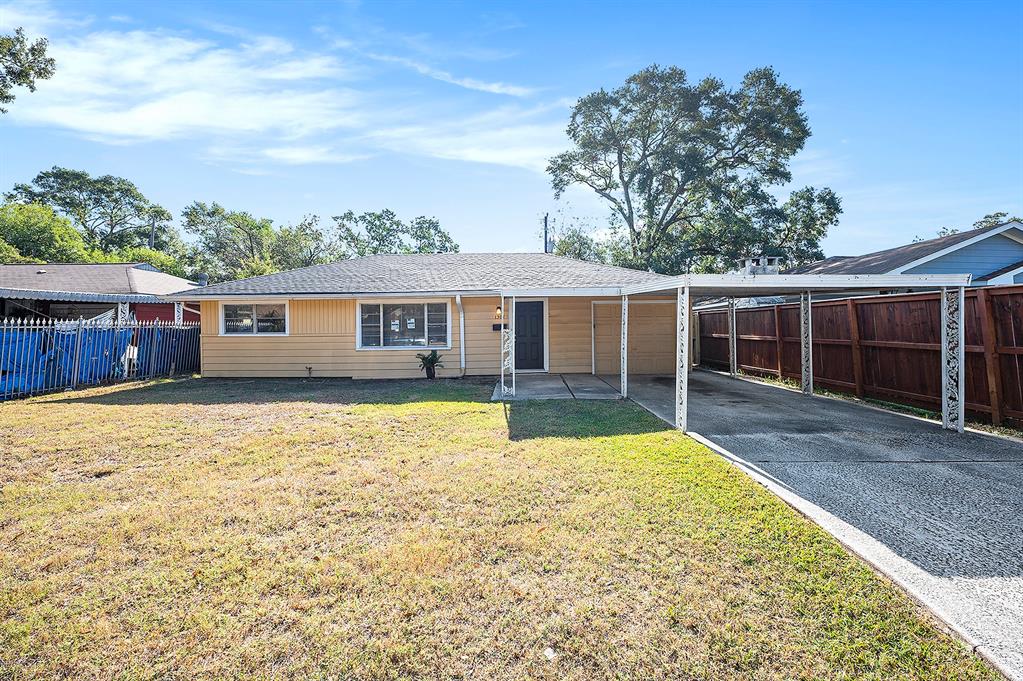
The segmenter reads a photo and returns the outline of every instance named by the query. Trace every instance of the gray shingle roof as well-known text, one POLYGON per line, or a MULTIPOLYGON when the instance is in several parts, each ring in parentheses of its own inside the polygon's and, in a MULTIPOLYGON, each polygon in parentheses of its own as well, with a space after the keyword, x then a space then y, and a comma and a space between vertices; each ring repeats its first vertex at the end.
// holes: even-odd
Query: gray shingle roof
POLYGON ((996 225, 979 229, 973 229, 933 239, 857 256, 833 256, 817 262, 787 270, 786 274, 887 274, 907 264, 955 245, 1004 226, 996 225))
POLYGON ((46 292, 45 299, 59 300, 61 295, 67 294, 75 300, 83 300, 82 295, 102 295, 106 301, 111 296, 122 296, 127 301, 136 300, 139 295, 154 296, 178 292, 192 288, 195 284, 185 279, 157 271, 146 263, 71 264, 57 263, 40 264, 0 264, 0 290, 20 293, 19 297, 30 297, 32 292, 46 292))
POLYGON ((446 254, 374 255, 213 285, 187 292, 191 296, 350 294, 452 292, 486 291, 519 288, 583 288, 618 287, 627 284, 644 283, 666 278, 658 274, 582 261, 541 253, 444 253, 446 254))

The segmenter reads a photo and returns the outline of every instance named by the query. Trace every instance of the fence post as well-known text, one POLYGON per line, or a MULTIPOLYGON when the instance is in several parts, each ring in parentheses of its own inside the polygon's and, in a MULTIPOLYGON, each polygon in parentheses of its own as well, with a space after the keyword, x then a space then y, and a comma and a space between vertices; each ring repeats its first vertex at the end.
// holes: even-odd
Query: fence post
POLYGON ((996 334, 994 304, 992 297, 986 289, 982 287, 978 290, 977 306, 981 328, 990 405, 993 425, 1001 425, 1003 420, 1001 398, 1001 371, 996 334))
POLYGON ((863 359, 857 309, 854 299, 850 298, 846 300, 851 342, 852 362, 856 396, 860 398, 864 397, 863 359))
POLYGON ((780 305, 774 305, 774 315, 776 335, 777 370, 779 379, 783 378, 783 341, 781 320, 780 305))
POLYGON ((84 318, 80 317, 77 324, 76 336, 72 375, 71 389, 75 389, 79 380, 80 360, 81 355, 82 337, 84 334, 84 318))

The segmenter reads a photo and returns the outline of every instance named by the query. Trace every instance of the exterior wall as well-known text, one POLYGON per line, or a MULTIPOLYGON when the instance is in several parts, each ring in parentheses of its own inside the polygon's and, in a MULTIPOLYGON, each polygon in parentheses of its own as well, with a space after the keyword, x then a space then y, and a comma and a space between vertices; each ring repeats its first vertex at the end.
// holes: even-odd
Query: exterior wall
MULTIPOLYGON (((675 374, 676 349, 675 336, 676 332, 674 300, 655 303, 630 298, 629 313, 629 374, 675 374)), ((619 374, 621 362, 621 305, 617 303, 594 305, 594 340, 596 359, 596 370, 598 374, 619 374)))
MULTIPOLYGON (((219 336, 220 312, 218 301, 203 301, 201 313, 202 343, 202 375, 210 377, 305 377, 311 374, 315 377, 390 378, 411 378, 423 376, 416 353, 425 352, 423 348, 393 350, 357 350, 355 340, 356 301, 350 300, 292 300, 289 304, 289 336, 219 336)), ((457 377, 459 373, 459 348, 458 315, 454 300, 450 299, 452 348, 440 351, 445 367, 438 370, 438 377, 457 377)))
MULTIPOLYGON (((289 336, 219 336, 220 312, 218 301, 201 302, 202 374, 211 377, 306 377, 311 366, 313 377, 392 378, 422 377, 415 355, 424 349, 394 350, 356 350, 356 300, 305 300, 289 301, 289 336)), ((599 373, 617 373, 619 364, 620 306, 614 298, 551 297, 547 302, 549 371, 557 373, 590 373, 593 367, 592 350, 596 344, 599 373)), ((638 303, 630 306, 630 373, 673 373, 675 358, 675 338, 674 305, 638 303)), ((494 375, 500 373, 500 332, 493 327, 500 323, 497 314, 499 297, 464 297, 462 301, 465 323, 465 375, 494 375)), ((446 366, 437 372, 442 378, 459 376, 459 313, 454 299, 443 299, 450 302, 452 348, 440 351, 446 366)))
MULTIPOLYGON (((977 277, 1000 269, 1023 260, 1023 244, 1003 234, 992 236, 909 270, 906 274, 947 274, 970 273, 977 277)), ((1022 237, 1023 233, 1016 230, 1008 230, 1022 237)))
MULTIPOLYGON (((143 321, 152 321, 158 319, 164 322, 174 322, 174 303, 138 303, 130 305, 130 309, 135 315, 136 319, 143 321)), ((194 303, 189 303, 184 305, 183 316, 183 320, 187 322, 192 322, 199 321, 200 315, 192 310, 197 310, 198 306, 194 303)))
MULTIPOLYGON (((556 373, 591 373, 592 369, 591 306, 593 298, 549 298, 549 371, 556 373)), ((609 307, 606 305, 599 305, 596 307, 609 307)))

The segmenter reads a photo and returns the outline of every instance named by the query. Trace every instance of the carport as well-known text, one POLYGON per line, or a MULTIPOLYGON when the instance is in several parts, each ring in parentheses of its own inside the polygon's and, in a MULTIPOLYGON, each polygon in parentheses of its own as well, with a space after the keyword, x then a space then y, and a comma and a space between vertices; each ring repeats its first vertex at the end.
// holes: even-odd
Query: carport
POLYGON ((813 396, 813 339, 811 305, 814 294, 854 294, 881 290, 920 289, 940 289, 941 324, 942 420, 944 428, 961 432, 964 428, 965 351, 964 322, 965 288, 970 282, 970 275, 734 275, 686 274, 675 278, 670 282, 622 287, 621 294, 621 350, 620 391, 623 398, 629 395, 629 309, 631 300, 674 293, 676 304, 676 363, 674 424, 682 431, 688 431, 689 396, 688 391, 689 375, 692 369, 693 319, 692 309, 694 300, 727 297, 729 306, 729 346, 730 372, 734 377, 736 370, 735 299, 740 298, 799 295, 800 299, 801 388, 805 396, 813 396))
MULTIPOLYGON (((655 307, 674 317, 674 425, 682 431, 688 431, 689 398, 688 384, 693 365, 693 303, 702 300, 727 298, 729 306, 729 351, 731 374, 736 375, 735 299, 774 296, 799 296, 800 302, 801 390, 807 396, 813 396, 813 336, 811 308, 813 296, 866 294, 881 291, 940 290, 942 395, 941 406, 943 428, 960 432, 964 430, 965 349, 964 326, 965 287, 970 283, 970 274, 934 275, 871 275, 687 274, 647 283, 600 289, 525 289, 500 291, 500 322, 493 328, 502 330, 500 348, 501 379, 495 395, 513 397, 516 391, 515 344, 515 318, 505 318, 504 311, 509 303, 514 309, 516 300, 536 296, 560 297, 583 296, 601 296, 593 305, 611 303, 620 304, 619 391, 622 397, 629 397, 630 329, 630 307, 659 302, 655 307)), ((591 323, 594 335, 592 342, 592 374, 599 374, 595 314, 591 323)), ((662 346, 672 343, 670 331, 657 341, 662 358, 670 361, 670 350, 662 346)), ((615 341, 606 336, 603 341, 606 346, 615 341)))

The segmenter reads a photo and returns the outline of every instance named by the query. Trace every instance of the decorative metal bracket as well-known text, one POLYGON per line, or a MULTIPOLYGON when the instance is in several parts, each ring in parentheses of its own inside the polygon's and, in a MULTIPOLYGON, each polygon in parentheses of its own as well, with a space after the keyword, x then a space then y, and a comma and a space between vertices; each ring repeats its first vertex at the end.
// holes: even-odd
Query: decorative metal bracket
POLYGON ((801 389, 804 394, 813 395, 813 369, 812 346, 812 309, 811 293, 807 291, 800 295, 800 323, 801 345, 801 389))
POLYGON ((729 298, 728 303, 729 363, 729 371, 731 376, 734 377, 738 374, 737 353, 736 307, 734 298, 729 298))
POLYGON ((690 335, 690 295, 688 286, 677 288, 676 329, 676 353, 677 357, 676 372, 675 423, 677 428, 683 432, 687 431, 688 393, 690 335))
POLYGON ((620 392, 623 398, 628 397, 628 332, 629 310, 629 300, 628 296, 623 296, 621 306, 621 327, 620 350, 620 392))
POLYGON ((965 417, 965 331, 963 315, 965 304, 965 289, 960 287, 954 289, 942 288, 940 298, 942 327, 941 332, 942 395, 941 403, 943 428, 963 432, 965 417))

